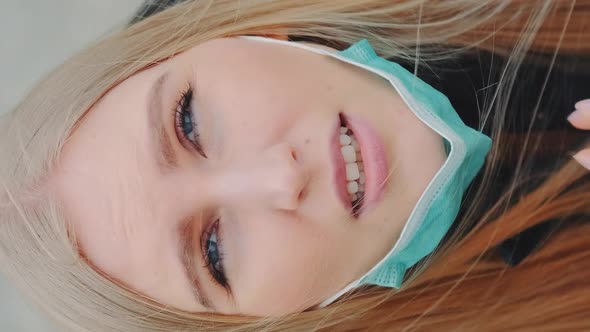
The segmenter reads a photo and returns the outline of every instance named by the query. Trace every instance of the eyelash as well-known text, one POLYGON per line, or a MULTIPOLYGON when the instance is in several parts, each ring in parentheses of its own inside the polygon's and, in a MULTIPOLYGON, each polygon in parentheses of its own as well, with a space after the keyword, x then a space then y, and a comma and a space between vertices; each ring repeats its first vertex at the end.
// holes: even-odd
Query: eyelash
POLYGON ((224 255, 220 231, 220 220, 218 219, 211 224, 205 232, 203 232, 201 239, 201 243, 203 258, 205 265, 204 267, 208 269, 210 277, 212 278, 214 282, 227 289, 229 288, 229 284, 225 274, 223 265, 224 255), (217 253, 217 262, 213 262, 209 254, 212 253, 217 253), (210 243, 215 243, 215 249, 210 251, 208 247, 210 243), (214 233, 216 238, 215 242, 211 241, 213 235, 214 233))
POLYGON ((207 158, 207 157, 200 142, 199 128, 198 124, 194 119, 194 115, 191 108, 191 104, 193 96, 193 87, 189 84, 185 90, 180 92, 180 97, 177 101, 173 111, 173 113, 175 124, 175 129, 177 136, 181 142, 188 144, 198 152, 203 158, 207 158), (192 134, 188 133, 185 127, 185 114, 189 114, 191 128, 194 133, 194 140, 188 137, 192 134))
MULTIPOLYGON (((224 253, 222 247, 222 241, 220 231, 220 220, 218 219, 207 228, 201 235, 200 244, 201 242, 201 250, 205 267, 209 271, 209 275, 212 281, 229 290, 229 284, 225 275, 223 264, 224 253), (217 261, 213 262, 210 256, 213 252, 217 254, 217 261), (209 250, 209 243, 215 244, 215 250, 209 250), (211 241, 213 235, 217 236, 215 242, 211 241)), ((207 158, 200 143, 198 125, 194 118, 191 107, 193 95, 193 87, 189 84, 186 89, 180 92, 180 96, 176 103, 173 114, 175 123, 176 134, 180 141, 191 145, 202 157, 207 158), (184 116, 188 113, 191 118, 190 124, 194 133, 194 140, 188 137, 190 136, 185 127, 185 120, 184 116)))

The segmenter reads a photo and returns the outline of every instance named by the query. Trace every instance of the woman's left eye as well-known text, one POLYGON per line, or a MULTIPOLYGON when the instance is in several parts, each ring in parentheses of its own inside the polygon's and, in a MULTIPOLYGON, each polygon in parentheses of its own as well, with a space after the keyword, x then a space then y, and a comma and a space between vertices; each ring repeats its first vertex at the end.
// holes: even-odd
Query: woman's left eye
POLYGON ((203 252, 203 257, 210 274, 217 283, 226 289, 229 283, 228 282, 225 274, 223 262, 223 252, 220 244, 221 240, 219 236, 219 219, 213 223, 210 229, 203 234, 202 242, 203 252))
POLYGON ((181 141, 185 142, 191 145, 202 157, 207 158, 200 141, 199 127, 194 115, 192 108, 193 90, 190 86, 181 94, 181 97, 177 103, 174 114, 175 118, 175 124, 177 135, 181 141))

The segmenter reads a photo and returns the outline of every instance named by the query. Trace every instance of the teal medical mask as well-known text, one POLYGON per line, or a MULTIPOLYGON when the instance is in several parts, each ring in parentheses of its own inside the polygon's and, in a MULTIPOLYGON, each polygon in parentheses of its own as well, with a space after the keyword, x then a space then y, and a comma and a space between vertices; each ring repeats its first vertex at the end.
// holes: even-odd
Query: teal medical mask
POLYGON ((259 37, 242 37, 249 39, 287 45, 332 57, 379 75, 389 82, 409 108, 420 120, 444 139, 447 150, 447 159, 435 175, 419 199, 404 226, 399 238, 385 257, 365 274, 320 304, 320 307, 326 306, 348 291, 365 284, 394 288, 400 288, 406 271, 423 258, 434 251, 457 217, 464 192, 484 164, 485 158, 491 147, 490 138, 464 124, 452 106, 447 97, 399 65, 378 56, 367 40, 363 40, 342 51, 332 51, 306 44, 259 37))

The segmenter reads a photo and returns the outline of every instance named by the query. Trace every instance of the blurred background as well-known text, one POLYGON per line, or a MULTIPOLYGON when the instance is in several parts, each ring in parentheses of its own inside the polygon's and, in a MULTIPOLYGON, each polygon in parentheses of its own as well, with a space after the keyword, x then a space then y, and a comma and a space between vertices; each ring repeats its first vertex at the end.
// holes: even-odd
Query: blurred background
MULTIPOLYGON (((0 0, 0 112, 6 112, 16 105, 37 80, 54 67, 98 37, 121 28, 134 14, 144 0, 0 0)), ((58 331, 49 325, 36 308, 26 302, 0 274, 0 332, 35 332, 58 331)))

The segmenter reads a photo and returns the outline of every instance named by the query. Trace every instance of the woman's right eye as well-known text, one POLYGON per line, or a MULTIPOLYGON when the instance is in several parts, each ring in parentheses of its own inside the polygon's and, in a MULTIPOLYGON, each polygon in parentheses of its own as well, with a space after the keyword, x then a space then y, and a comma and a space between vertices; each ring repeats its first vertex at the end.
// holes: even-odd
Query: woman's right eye
POLYGON ((199 127, 192 110, 193 89, 190 85, 186 90, 181 93, 181 96, 177 103, 174 113, 175 121, 175 129, 180 141, 189 145, 199 153, 202 157, 207 158, 200 141, 199 127))

